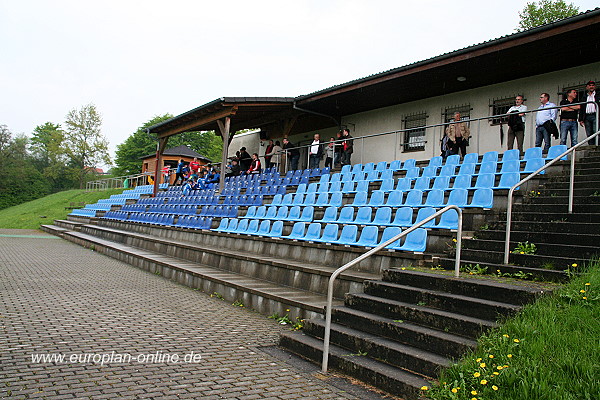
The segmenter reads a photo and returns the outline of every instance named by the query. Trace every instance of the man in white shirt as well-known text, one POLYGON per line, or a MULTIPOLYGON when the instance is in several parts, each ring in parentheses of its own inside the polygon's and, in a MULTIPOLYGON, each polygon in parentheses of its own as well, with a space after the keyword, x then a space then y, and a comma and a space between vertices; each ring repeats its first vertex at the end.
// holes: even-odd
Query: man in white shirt
POLYGON ((509 150, 513 149, 514 142, 516 138, 517 143, 517 147, 521 153, 523 150, 524 134, 526 114, 523 113, 527 111, 527 107, 523 103, 523 96, 519 95, 515 97, 515 105, 508 109, 508 114, 513 113, 519 113, 517 118, 509 118, 509 126, 507 142, 507 147, 509 150), (510 122, 514 121, 514 123, 510 122))
POLYGON ((314 139, 309 148, 309 168, 312 169, 319 168, 319 165, 322 158, 323 152, 323 147, 321 143, 319 134, 315 134, 314 139))
POLYGON ((540 102, 541 104, 536 115, 536 140, 535 147, 541 147, 543 140, 544 144, 543 152, 547 152, 551 144, 551 137, 550 133, 544 125, 547 121, 551 120, 555 124, 555 120, 557 116, 557 111, 555 108, 551 109, 549 108, 557 106, 553 103, 549 101, 549 93, 542 93, 540 96, 540 102))
MULTIPOLYGON (((586 93, 587 97, 584 97, 583 101, 594 102, 581 105, 580 109, 579 122, 581 126, 585 126, 586 134, 588 137, 595 133, 597 129, 596 112, 600 104, 600 93, 596 92, 596 85, 594 81, 589 81, 586 85, 586 93)), ((595 138, 588 142, 589 145, 596 145, 596 141, 595 138)))

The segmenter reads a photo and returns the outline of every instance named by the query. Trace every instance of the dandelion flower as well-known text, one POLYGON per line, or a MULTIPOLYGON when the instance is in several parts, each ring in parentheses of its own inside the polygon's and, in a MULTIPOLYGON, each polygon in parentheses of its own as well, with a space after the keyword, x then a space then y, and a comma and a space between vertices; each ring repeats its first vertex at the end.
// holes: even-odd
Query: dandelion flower
POLYGON ((470 400, 476 400, 478 399, 474 397, 470 400))
POLYGON ((480 367, 483 368, 487 367, 486 366, 486 364, 484 363, 480 363, 480 367))
POLYGON ((520 254, 524 254, 523 250, 522 252, 521 250, 520 254))
POLYGON ((456 388, 454 388, 450 391, 453 393, 457 393, 458 391, 458 389, 456 388))
POLYGON ((509 368, 509 366, 508 365, 504 365, 503 368, 509 368))
POLYGON ((488 381, 484 379, 480 381, 481 385, 485 385, 489 382, 488 381))
POLYGON ((476 362, 481 362, 482 360, 482 358, 478 358, 477 357, 476 362))
POLYGON ((582 289, 581 291, 580 289, 580 293, 585 293, 586 291, 582 289))
POLYGON ((488 357, 491 359, 495 358, 494 357, 494 355, 490 354, 488 357))
POLYGON ((403 267, 402 266, 401 270, 405 270, 407 268, 403 267))
POLYGON ((476 372, 472 375, 477 378, 478 376, 479 378, 481 374, 478 372, 476 372))
POLYGON ((521 340, 517 339, 512 340, 516 343, 520 343, 520 341, 521 340))
POLYGON ((503 337, 507 338, 511 337, 507 334, 504 334, 503 337))
POLYGON ((507 358, 511 358, 514 356, 512 354, 508 354, 507 357, 507 358))
POLYGON ((573 263, 572 266, 573 267, 575 268, 579 265, 577 263, 573 263))
POLYGON ((585 286, 589 286, 592 284, 588 282, 589 283, 585 283, 585 286))
POLYGON ((472 391, 471 392, 472 395, 477 395, 477 391, 474 390, 472 391))
POLYGON ((421 389, 423 391, 427 391, 429 388, 426 386, 422 386, 421 389))
POLYGON ((498 387, 494 385, 493 384, 492 389, 495 391, 499 390, 498 389, 498 387))
POLYGON ((587 297, 585 296, 581 299, 587 300, 587 297))
POLYGON ((495 371, 494 370, 493 375, 497 375, 495 376, 499 375, 499 372, 495 371))

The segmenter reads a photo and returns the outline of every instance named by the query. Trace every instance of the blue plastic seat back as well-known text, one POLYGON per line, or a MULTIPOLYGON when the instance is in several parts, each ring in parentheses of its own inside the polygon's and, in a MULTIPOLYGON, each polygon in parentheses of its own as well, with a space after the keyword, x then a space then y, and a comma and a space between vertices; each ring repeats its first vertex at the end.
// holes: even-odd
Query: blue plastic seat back
POLYGON ((467 189, 471 188, 472 180, 472 176, 470 175, 459 175, 455 177, 454 182, 452 188, 455 189, 467 189))
POLYGON ((313 221, 314 213, 314 207, 312 206, 307 206, 302 209, 301 217, 300 215, 300 221, 306 222, 310 222, 313 221))
MULTIPOLYGON (((243 218, 248 218, 250 219, 255 218, 256 213, 257 211, 257 207, 255 206, 251 206, 249 207, 248 207, 247 211, 243 218)), ((205 212, 205 207, 203 207, 203 212, 202 211, 201 215, 206 215, 208 214, 206 210, 205 212)), ((207 209, 210 207, 208 206, 206 208, 207 209)))
MULTIPOLYGON (((342 189, 342 182, 335 182, 331 184, 328 190, 329 193, 334 192, 341 191, 342 189)), ((354 184, 354 182, 343 182, 344 187, 347 183, 351 185, 352 187, 354 184)))
POLYGON ((357 182, 366 179, 366 173, 362 171, 360 171, 352 174, 352 175, 349 179, 357 182))
POLYGON ((360 233, 360 236, 356 242, 356 246, 372 247, 376 247, 379 243, 378 239, 379 237, 379 228, 373 225, 369 226, 365 226, 360 233))
POLYGON ((404 177, 406 178, 401 178, 399 179, 395 190, 402 191, 408 191, 412 189, 412 180, 409 178, 404 177))
POLYGON ((372 170, 368 172, 365 179, 371 182, 380 180, 380 176, 379 178, 380 172, 376 170, 372 170))
POLYGON ((271 219, 275 219, 277 215, 278 208, 275 206, 271 206, 267 208, 267 211, 264 218, 269 220, 271 219))
POLYGON ((467 175, 474 175, 475 173, 476 164, 474 163, 463 163, 460 167, 458 174, 458 176, 467 175))
POLYGON ((320 176, 319 184, 329 183, 331 174, 324 174, 320 176))
POLYGON ((391 225, 402 227, 408 227, 413 225, 413 209, 410 207, 402 207, 397 210, 391 225))
POLYGON ((423 197, 423 193, 421 190, 417 190, 413 189, 413 190, 409 191, 403 205, 405 206, 412 207, 418 207, 422 206, 423 197))
POLYGON ((357 224, 366 225, 371 223, 372 217, 372 208, 370 207, 359 207, 355 218, 354 223, 357 224))
POLYGON ((295 194, 294 196, 293 205, 303 205, 304 203, 304 194, 295 194))
POLYGON ((306 223, 304 222, 296 222, 293 226, 290 234, 286 236, 282 236, 285 238, 298 240, 303 238, 304 236, 305 231, 306 227, 306 223))
POLYGON ((269 233, 271 229, 271 221, 269 220, 264 220, 260 222, 259 228, 257 234, 261 236, 267 236, 269 233))
POLYGON ((526 149, 523 160, 526 161, 530 159, 535 159, 542 158, 542 148, 540 147, 534 147, 526 149))
POLYGON ((407 234, 404 243, 399 250, 417 252, 421 253, 426 250, 427 240, 427 233, 426 229, 422 228, 417 228, 417 229, 407 234))
POLYGON ((306 169, 302 171, 302 175, 300 176, 305 177, 310 177, 311 175, 312 170, 310 169, 306 169))
POLYGON ((496 151, 489 151, 484 154, 481 162, 482 164, 488 162, 497 162, 499 153, 496 151))
POLYGON ((502 157, 502 161, 503 163, 507 161, 515 160, 520 161, 520 151, 517 149, 512 149, 504 152, 502 157))
POLYGON ((394 179, 386 179, 382 180, 379 190, 386 192, 390 192, 390 191, 394 190, 394 179))
POLYGON ((500 180, 498 184, 495 188, 500 189, 509 189, 520 181, 520 173, 516 172, 511 172, 509 173, 505 173, 501 175, 500 180))
POLYGON ((385 192, 380 190, 376 190, 371 193, 371 194, 368 205, 372 207, 379 207, 384 205, 385 201, 385 192))
POLYGON ((497 171, 497 164, 494 160, 489 162, 485 162, 481 164, 478 173, 479 175, 484 174, 495 174, 497 171))
POLYGON ((343 184, 341 191, 344 193, 351 193, 355 192, 355 182, 353 181, 344 181, 343 184))
POLYGON ((418 167, 412 167, 407 169, 406 168, 406 173, 405 178, 414 179, 418 178, 420 173, 420 168, 418 167))
POLYGON ((387 169, 382 171, 381 170, 380 180, 393 179, 394 179, 394 171, 389 169, 387 169))
POLYGON ((443 207, 445 198, 445 192, 442 190, 436 189, 432 189, 427 195, 427 196, 426 200, 424 204, 426 207, 443 207))
POLYGON ((385 226, 390 225, 391 221, 392 209, 389 207, 379 207, 376 211, 375 215, 372 222, 373 225, 381 226, 385 226))
POLYGON ((343 203, 343 193, 341 192, 332 192, 331 195, 329 202, 330 207, 331 206, 342 207, 343 203))
POLYGON ((265 218, 266 214, 266 206, 260 206, 256 209, 256 213, 254 217, 256 219, 261 219, 265 218))
POLYGON ((491 188, 494 186, 495 182, 495 174, 491 173, 485 173, 487 174, 482 174, 478 176, 474 187, 477 189, 478 188, 491 188))
MULTIPOLYGON (((400 234, 402 230, 398 227, 386 227, 384 230, 379 244, 382 244, 387 241, 400 234)), ((391 245, 386 246, 386 248, 392 248, 399 247, 400 245, 400 239, 399 239, 389 244, 391 245)))
MULTIPOLYGON (((540 168, 545 165, 545 163, 544 159, 540 157, 541 158, 531 158, 527 160, 523 172, 526 173, 530 174, 534 172, 540 168)), ((544 174, 546 170, 542 170, 539 174, 544 174)))
POLYGON ((425 191, 429 190, 430 189, 431 179, 430 177, 420 177, 415 180, 414 189, 425 191))
POLYGON ((282 235, 284 225, 283 221, 274 221, 270 231, 266 236, 273 237, 281 237, 282 235))
POLYGON ((315 205, 320 207, 324 207, 328 206, 329 202, 329 193, 321 193, 317 196, 319 197, 316 199, 315 205))
POLYGON ((251 234, 253 235, 258 233, 259 225, 260 221, 256 219, 252 220, 250 220, 248 226, 247 230, 243 233, 247 234, 251 234))
MULTIPOLYGON (((419 208, 415 222, 415 224, 435 214, 435 209, 431 207, 425 207, 420 209, 419 208)), ((430 228, 434 226, 435 226, 435 218, 422 225, 422 227, 426 228, 430 228)))
POLYGON ((330 179, 330 183, 337 182, 341 181, 342 174, 340 173, 335 173, 331 175, 330 179))
POLYGON ((403 170, 407 170, 416 166, 416 159, 409 159, 405 160, 403 165, 402 168, 403 170))
POLYGON ((368 192, 370 182, 367 180, 360 180, 359 182, 358 180, 355 190, 357 192, 368 192))
POLYGON ((439 176, 442 177, 450 177, 456 175, 456 165, 444 165, 441 169, 439 173, 439 176))
MULTIPOLYGON (((303 203, 303 205, 307 206, 310 205, 316 205, 316 200, 317 196, 315 192, 311 192, 313 193, 307 193, 305 196, 303 203)), ((327 192, 323 195, 328 196, 327 192)))
POLYGON ((343 166, 342 167, 341 172, 343 173, 352 172, 352 166, 350 165, 345 165, 343 166))
POLYGON ((500 173, 505 174, 503 173, 520 172, 520 162, 517 158, 517 160, 511 160, 503 161, 500 173))
POLYGON ((307 189, 307 185, 305 184, 299 184, 296 189, 296 194, 302 194, 306 193, 307 189))
POLYGON ((458 154, 454 154, 449 156, 448 156, 446 160, 445 165, 448 166, 454 165, 455 166, 460 165, 461 162, 460 157, 458 154))
POLYGON ((395 191, 391 191, 388 195, 388 198, 386 204, 386 206, 393 207, 401 207, 403 204, 404 192, 399 190, 393 190, 395 191))
POLYGON ((301 207, 297 206, 294 206, 290 208, 287 220, 294 221, 299 221, 301 216, 301 211, 302 213, 301 207))
POLYGON ((376 170, 382 172, 386 170, 387 168, 387 162, 385 161, 379 161, 376 166, 376 170))
POLYGON ((349 224, 353 223, 354 219, 354 207, 348 206, 346 206, 341 208, 340 213, 338 217, 336 222, 338 223, 345 224, 349 224))
POLYGON ((237 233, 244 233, 247 231, 249 224, 250 219, 245 219, 241 220, 232 232, 237 233))
MULTIPOLYGON (((217 226, 216 231, 218 231, 222 232, 228 230, 229 220, 228 218, 222 218, 220 222, 218 228, 217 226)), ((185 218, 186 225, 187 227, 187 224, 188 218, 185 218)), ((182 218, 179 218, 181 219, 177 222, 181 222, 182 218)))
POLYGON ((275 219, 278 220, 286 220, 289 212, 289 210, 288 206, 280 206, 278 209, 277 214, 275 219))
POLYGON ((398 171, 402 168, 402 164, 401 160, 393 160, 390 164, 389 169, 393 171, 398 171))
MULTIPOLYGON (((330 185, 327 181, 326 183, 322 183, 318 184, 318 186, 316 190, 317 193, 321 193, 328 192, 329 190, 330 185)), ((339 182, 338 183, 339 185, 339 182)))
POLYGON ((354 200, 352 204, 354 206, 366 206, 367 204, 368 196, 368 192, 364 191, 362 192, 357 192, 355 195, 354 200))
POLYGON ((436 157, 431 157, 429 160, 429 167, 441 167, 444 160, 442 157, 443 156, 434 156, 436 157))
POLYGON ((312 222, 314 223, 310 223, 303 239, 303 240, 310 241, 317 241, 320 239, 321 233, 321 224, 316 222, 312 222))
POLYGON ((363 170, 363 165, 361 163, 357 163, 352 166, 351 172, 354 173, 359 172, 363 170))
POLYGON ((322 234, 318 241, 328 243, 333 243, 337 241, 338 239, 339 229, 339 225, 334 223, 328 223, 323 230, 322 234))
POLYGON ((471 163, 475 164, 479 162, 479 154, 477 153, 469 153, 464 156, 464 158, 461 164, 471 163))
POLYGON ((364 165, 362 169, 364 172, 368 172, 373 170, 375 169, 375 165, 374 162, 370 162, 365 164, 364 165))
POLYGON ((294 195, 292 193, 288 193, 284 195, 281 202, 281 205, 292 206, 293 204, 294 195))
POLYGON ((451 190, 449 195, 448 200, 446 204, 449 205, 455 205, 462 208, 466 206, 467 205, 468 195, 468 190, 463 188, 459 188, 451 190))
POLYGON ((438 176, 440 177, 436 177, 433 184, 432 189, 447 190, 449 189, 450 185, 450 177, 448 176, 438 176))
POLYGON ((342 229, 340 236, 336 243, 344 245, 351 245, 355 244, 358 232, 358 225, 345 225, 342 229))
MULTIPOLYGON (((548 153, 546 159, 548 161, 550 161, 559 156, 566 151, 567 151, 567 146, 565 145, 553 145, 555 146, 551 146, 548 150, 548 153)), ((560 159, 562 160, 567 160, 567 156, 565 156, 560 159)))
POLYGON ((442 229, 458 230, 458 213, 455 209, 450 209, 440 215, 440 221, 435 226, 435 228, 442 229))
POLYGON ((318 222, 330 223, 335 222, 337 221, 337 217, 338 209, 337 207, 330 206, 325 209, 324 214, 322 219, 318 220, 318 222))
POLYGON ((422 172, 421 176, 426 177, 433 177, 437 176, 438 170, 441 167, 435 166, 426 166, 428 167, 424 167, 422 172))
POLYGON ((474 207, 487 209, 491 209, 493 206, 493 190, 489 188, 482 188, 475 190, 475 191, 471 202, 468 207, 474 207))
POLYGON ((307 188, 307 193, 312 193, 317 192, 318 184, 319 183, 314 182, 312 183, 310 183, 307 188))

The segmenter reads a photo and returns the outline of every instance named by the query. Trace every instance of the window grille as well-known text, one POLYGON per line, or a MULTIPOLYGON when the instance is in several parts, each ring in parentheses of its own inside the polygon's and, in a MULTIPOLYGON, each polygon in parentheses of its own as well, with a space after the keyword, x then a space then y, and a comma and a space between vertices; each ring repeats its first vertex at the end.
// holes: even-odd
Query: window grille
POLYGON ((404 132, 403 151, 407 152, 414 151, 423 151, 425 148, 425 130, 424 126, 426 125, 427 113, 419 113, 406 116, 404 119, 404 128, 407 130, 404 132))

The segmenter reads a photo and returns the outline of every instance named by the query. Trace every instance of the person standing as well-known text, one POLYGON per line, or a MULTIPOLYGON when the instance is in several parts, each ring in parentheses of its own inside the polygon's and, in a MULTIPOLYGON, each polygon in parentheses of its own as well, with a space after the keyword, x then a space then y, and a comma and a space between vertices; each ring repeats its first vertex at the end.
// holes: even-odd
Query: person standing
POLYGON ((341 129, 337 134, 336 139, 336 141, 334 145, 334 167, 339 168, 341 164, 341 162, 343 151, 343 144, 342 139, 343 137, 341 129))
POLYGON ((446 129, 446 134, 448 138, 448 144, 447 144, 451 151, 451 154, 459 154, 459 149, 462 154, 463 158, 466 154, 466 150, 467 142, 470 136, 470 131, 468 126, 463 122, 461 122, 461 116, 460 112, 454 112, 454 119, 446 129))
POLYGON ((280 141, 276 141, 271 150, 270 153, 266 153, 269 157, 270 161, 270 167, 268 168, 275 167, 275 171, 279 171, 279 166, 281 162, 281 154, 283 150, 280 145, 280 141))
POLYGON ((351 165, 351 156, 353 152, 353 140, 347 128, 342 130, 342 137, 344 140, 342 144, 342 150, 343 148, 342 156, 341 165, 351 165))
POLYGON ((198 174, 198 171, 200 167, 200 165, 196 157, 195 156, 192 162, 190 162, 189 166, 191 171, 191 175, 194 176, 194 174, 197 178, 198 174))
POLYGON ((248 152, 247 152, 245 147, 241 147, 239 153, 239 157, 240 167, 242 171, 246 171, 249 169, 252 162, 252 159, 248 152))
POLYGON ((335 138, 331 137, 327 147, 326 146, 325 153, 325 157, 326 155, 324 167, 327 168, 328 166, 331 170, 333 167, 333 160, 335 152, 335 148, 334 144, 335 138))
POLYGON ((300 155, 299 151, 292 142, 290 142, 287 138, 283 138, 283 149, 286 150, 286 154, 289 159, 290 165, 290 170, 297 170, 298 168, 298 163, 300 155))
POLYGON ((577 92, 574 88, 567 91, 567 97, 560 102, 560 105, 566 107, 561 107, 560 116, 560 145, 567 145, 567 139, 570 132, 571 142, 571 147, 576 145, 578 142, 578 126, 577 124, 580 105, 572 105, 573 103, 577 103, 577 92))
POLYGON ((176 174, 175 178, 174 185, 178 184, 179 179, 181 179, 181 181, 180 185, 182 185, 185 183, 184 172, 185 163, 184 163, 183 159, 179 159, 176 170, 176 174))
POLYGON ((274 145, 273 140, 269 140, 269 143, 265 150, 265 157, 264 155, 265 163, 265 168, 269 170, 272 166, 271 159, 272 161, 272 153, 274 145))
MULTIPOLYGON (((589 81, 586 85, 586 98, 581 100, 584 101, 590 102, 580 107, 579 123, 583 127, 585 127, 587 138, 596 132, 597 128, 596 112, 600 106, 600 93, 596 92, 596 85, 594 81, 589 81)), ((596 139, 594 138, 587 143, 590 145, 596 145, 596 139)))
POLYGON ((527 107, 523 103, 524 99, 522 95, 517 95, 515 98, 515 105, 508 109, 508 115, 509 113, 508 123, 509 128, 507 138, 507 149, 509 150, 513 149, 514 143, 516 138, 518 151, 523 152, 524 133, 526 116, 527 107), (509 115, 512 113, 519 113, 516 115, 509 115))
POLYGON ((536 138, 535 147, 541 147, 543 141, 544 143, 543 151, 547 152, 551 144, 551 133, 548 129, 548 124, 552 123, 553 125, 556 119, 557 111, 551 107, 556 107, 555 103, 549 102, 549 93, 542 93, 540 96, 540 105, 537 110, 541 110, 536 113, 536 138))
POLYGON ((314 135, 314 139, 309 148, 309 168, 314 169, 319 168, 320 161, 323 155, 323 148, 322 143, 320 140, 320 136, 318 133, 314 135))

